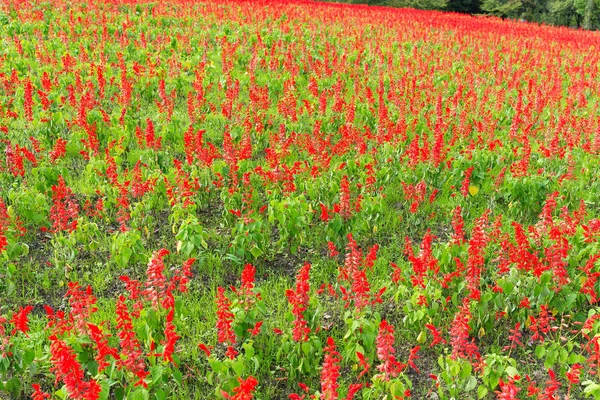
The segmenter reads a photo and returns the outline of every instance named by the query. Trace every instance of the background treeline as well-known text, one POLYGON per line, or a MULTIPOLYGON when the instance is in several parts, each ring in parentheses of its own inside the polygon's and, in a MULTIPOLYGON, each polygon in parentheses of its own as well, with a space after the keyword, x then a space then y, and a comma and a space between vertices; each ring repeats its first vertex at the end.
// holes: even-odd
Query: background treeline
POLYGON ((381 5, 399 7, 407 7, 420 9, 452 11, 465 13, 493 15, 503 18, 518 19, 534 22, 556 25, 561 25, 591 29, 600 29, 600 0, 335 0, 335 2, 341 2, 358 4, 381 5))

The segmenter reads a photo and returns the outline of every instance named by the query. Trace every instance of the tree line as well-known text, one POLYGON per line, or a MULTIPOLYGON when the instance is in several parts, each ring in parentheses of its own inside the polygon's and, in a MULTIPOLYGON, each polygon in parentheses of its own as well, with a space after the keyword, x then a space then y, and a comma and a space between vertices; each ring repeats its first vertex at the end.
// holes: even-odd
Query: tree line
POLYGON ((514 19, 547 24, 568 26, 587 29, 600 29, 600 0, 324 0, 338 2, 412 8, 430 10, 439 10, 475 14, 491 15, 503 18, 514 19))

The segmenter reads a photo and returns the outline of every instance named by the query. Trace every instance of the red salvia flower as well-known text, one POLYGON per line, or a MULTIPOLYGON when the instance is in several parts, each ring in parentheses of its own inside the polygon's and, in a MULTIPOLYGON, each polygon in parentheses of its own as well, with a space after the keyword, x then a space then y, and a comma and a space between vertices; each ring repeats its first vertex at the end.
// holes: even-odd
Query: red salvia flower
POLYGON ((263 321, 257 321, 253 328, 248 329, 248 332, 253 336, 257 336, 260 332, 261 328, 263 324, 263 321))
POLYGON ((497 400, 518 400, 518 394, 521 389, 515 385, 513 378, 510 378, 508 382, 504 382, 501 378, 499 381, 499 386, 500 390, 494 392, 497 396, 497 400))
POLYGON ((90 334, 90 338, 95 342, 96 348, 97 353, 95 358, 98 364, 98 372, 101 373, 106 367, 110 365, 106 360, 108 356, 112 356, 114 360, 119 360, 119 355, 116 349, 110 347, 108 342, 107 335, 102 332, 98 326, 88 323, 88 330, 90 334))
POLYGON ((52 200, 53 204, 50 210, 50 218, 52 222, 54 232, 67 231, 71 232, 77 229, 77 222, 79 210, 79 206, 71 189, 67 187, 62 176, 58 176, 58 185, 52 185, 52 200))
POLYGON ((457 206, 454 211, 452 222, 454 232, 452 238, 452 244, 456 244, 459 245, 463 243, 465 234, 464 231, 464 221, 462 215, 462 210, 460 206, 457 206))
POLYGON ((71 310, 70 317, 74 322, 74 327, 79 335, 83 335, 87 334, 87 328, 90 317, 98 308, 94 307, 96 299, 92 294, 91 286, 89 286, 85 289, 81 288, 77 282, 69 282, 69 288, 65 295, 68 299, 71 310))
POLYGON ((332 257, 336 257, 339 253, 334 243, 330 241, 328 242, 329 256, 332 257))
POLYGON ((29 78, 24 79, 24 110, 27 121, 33 121, 33 87, 31 82, 29 78))
POLYGON ((38 384, 32 384, 32 389, 33 387, 34 392, 32 395, 32 400, 43 400, 51 397, 51 395, 42 391, 40 385, 38 384))
POLYGON ((545 335, 549 333, 553 329, 550 325, 555 319, 549 312, 547 305, 540 305, 540 313, 538 319, 531 315, 530 318, 531 323, 529 329, 534 333, 531 340, 538 340, 543 343, 545 339, 545 335))
POLYGON ((368 362, 369 360, 361 353, 356 351, 356 355, 359 361, 359 365, 361 369, 361 371, 357 377, 357 379, 361 379, 369 370, 371 366, 368 362))
POLYGON ((211 353, 212 346, 207 346, 206 344, 202 343, 201 342, 198 346, 198 348, 204 352, 206 356, 206 357, 210 357, 211 353))
POLYGON ((338 213, 345 219, 351 218, 352 212, 350 201, 350 188, 348 178, 345 174, 342 178, 340 186, 340 194, 339 209, 338 213))
POLYGON ((242 272, 241 279, 242 284, 240 288, 237 292, 240 299, 240 304, 244 305, 247 311, 254 303, 257 295, 254 291, 254 285, 256 269, 252 264, 246 264, 242 272))
POLYGON ((401 363, 396 360, 395 355, 394 342, 395 342, 393 326, 389 324, 386 320, 382 320, 379 326, 379 332, 376 341, 377 351, 377 355, 381 363, 377 368, 383 374, 379 375, 385 382, 395 377, 405 369, 406 365, 401 363))
POLYGON ((126 292, 129 293, 129 299, 135 301, 133 306, 133 310, 131 314, 135 317, 139 317, 139 312, 143 309, 143 304, 141 296, 143 295, 143 291, 141 290, 142 284, 140 281, 131 279, 127 276, 120 276, 119 278, 125 285, 126 292))
POLYGON ((446 340, 442 338, 441 334, 435 326, 431 324, 425 324, 425 327, 430 331, 433 336, 433 338, 432 342, 429 347, 432 347, 439 343, 446 344, 446 340))
POLYGON ((363 384, 351 384, 349 387, 345 400, 351 400, 353 399, 355 395, 363 386, 363 384))
POLYGON ((306 263, 299 271, 296 278, 296 290, 287 290, 286 295, 290 304, 292 305, 292 313, 295 319, 294 318, 292 333, 293 340, 298 341, 307 341, 310 333, 310 329, 304 316, 304 312, 307 308, 310 297, 309 296, 309 274, 311 266, 310 264, 306 263))
POLYGON ((28 314, 33 310, 33 306, 28 306, 24 307, 20 307, 18 312, 14 314, 10 322, 14 325, 14 328, 10 335, 14 335, 18 331, 19 331, 27 335, 28 330, 29 332, 28 319, 28 314))
POLYGON ((468 298, 465 298, 454 317, 450 330, 452 350, 451 358, 472 358, 479 359, 480 357, 479 351, 476 345, 473 341, 469 341, 469 333, 471 329, 469 323, 472 317, 470 310, 470 303, 468 298))
POLYGON ((165 339, 163 343, 164 345, 164 350, 162 355, 164 360, 171 362, 175 364, 172 356, 175 350, 175 345, 180 336, 178 336, 176 332, 175 325, 173 324, 174 310, 175 309, 171 308, 166 318, 166 323, 164 335, 165 339))
POLYGON ((232 326, 234 315, 230 310, 231 302, 225 295, 225 289, 218 287, 217 300, 217 322, 216 326, 219 334, 217 335, 219 343, 226 343, 234 344, 236 340, 236 336, 232 326))
POLYGON ((330 336, 327 340, 327 345, 324 349, 325 355, 321 376, 321 400, 334 400, 338 399, 338 383, 337 381, 340 375, 340 353, 336 351, 335 342, 330 336))
POLYGON ((163 248, 153 253, 147 268, 146 274, 147 278, 146 283, 146 288, 143 292, 145 298, 151 301, 153 309, 157 310, 162 299, 164 299, 166 295, 166 290, 167 286, 166 279, 164 275, 164 257, 170 253, 169 251, 163 248))
POLYGON ((538 398, 540 400, 556 400, 561 399, 556 393, 561 386, 561 384, 556 378, 555 374, 553 370, 549 369, 548 371, 549 377, 543 392, 538 398))
POLYGON ((78 361, 75 353, 64 341, 60 340, 54 336, 50 336, 51 343, 50 350, 51 355, 50 359, 52 364, 51 370, 56 376, 57 382, 62 379, 67 390, 67 394, 74 400, 96 400, 100 398, 101 386, 94 380, 84 381, 84 372, 78 361))
POLYGON ((185 261, 179 273, 176 277, 176 281, 178 282, 178 288, 181 293, 186 293, 188 290, 187 286, 192 276, 191 268, 193 264, 196 260, 195 258, 191 258, 185 261))
POLYGON ((420 358, 417 354, 420 349, 420 346, 415 346, 410 352, 407 364, 418 373, 420 373, 420 371, 416 365, 414 361, 420 358))
POLYGON ((515 349, 518 347, 516 346, 524 347, 523 342, 522 344, 521 339, 522 335, 520 331, 520 326, 521 326, 520 322, 517 322, 514 328, 510 332, 510 336, 509 334, 508 338, 510 342, 510 345, 504 347, 503 350, 504 351, 515 349))
POLYGON ((568 380, 571 385, 575 385, 579 384, 580 380, 580 376, 583 369, 583 366, 579 364, 573 364, 569 370, 566 374, 566 376, 568 380))
POLYGON ((249 400, 253 399, 253 393, 255 389, 259 382, 252 376, 250 376, 246 379, 238 378, 239 386, 233 389, 233 397, 225 393, 225 398, 233 400, 249 400))
POLYGON ((49 155, 51 162, 55 162, 66 154, 66 148, 67 142, 66 140, 58 137, 54 144, 54 146, 49 155))
POLYGON ((469 297, 474 300, 480 300, 480 286, 481 276, 485 262, 484 256, 486 247, 489 241, 489 239, 485 231, 488 217, 488 213, 486 211, 482 216, 475 221, 475 225, 472 231, 468 252, 469 256, 467 263, 467 269, 466 273, 467 287, 470 293, 469 297))
POLYGON ((464 177, 461 188, 461 193, 465 198, 469 193, 470 180, 474 169, 474 167, 470 167, 465 171, 464 176, 464 177))
POLYGON ((328 208, 323 204, 321 203, 319 204, 321 211, 320 217, 323 222, 328 222, 330 219, 330 217, 328 208))
POLYGON ((225 353, 226 356, 232 360, 234 360, 237 355, 239 354, 237 350, 233 347, 235 346, 229 345, 225 353))
POLYGON ((7 207, 2 198, 0 198, 0 254, 8 245, 8 241, 6 236, 10 223, 10 217, 8 213, 7 207))
POLYGON ((145 378, 149 373, 146 369, 145 363, 143 357, 142 347, 136 336, 128 309, 124 296, 120 296, 116 308, 118 336, 120 340, 121 352, 120 365, 133 373, 139 379, 135 386, 141 385, 147 387, 145 378))

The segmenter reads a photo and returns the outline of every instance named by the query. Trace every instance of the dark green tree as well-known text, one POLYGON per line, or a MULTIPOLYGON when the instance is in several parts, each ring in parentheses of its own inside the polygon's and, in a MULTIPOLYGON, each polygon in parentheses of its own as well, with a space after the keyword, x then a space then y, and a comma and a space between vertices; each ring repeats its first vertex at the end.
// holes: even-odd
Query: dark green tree
POLYGON ((443 10, 447 7, 448 0, 389 0, 388 5, 396 7, 404 7, 420 9, 429 10, 443 10))
POLYGON ((577 27, 580 27, 582 20, 582 16, 579 12, 575 4, 575 0, 551 0, 548 6, 551 18, 551 22, 558 25, 563 25, 570 26, 574 22, 577 27))
POLYGON ((447 11, 459 12, 462 13, 477 14, 481 12, 481 0, 448 0, 446 8, 447 11))

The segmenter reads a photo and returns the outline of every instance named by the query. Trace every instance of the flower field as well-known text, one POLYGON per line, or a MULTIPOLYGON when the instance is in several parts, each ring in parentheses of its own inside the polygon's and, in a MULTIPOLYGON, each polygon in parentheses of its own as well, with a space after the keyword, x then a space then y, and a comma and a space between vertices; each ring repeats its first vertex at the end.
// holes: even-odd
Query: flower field
POLYGON ((258 1, 86 2, 59 0, 6 0, 0 4, 0 399, 407 399, 600 399, 600 33, 463 15, 304 1, 258 1))

